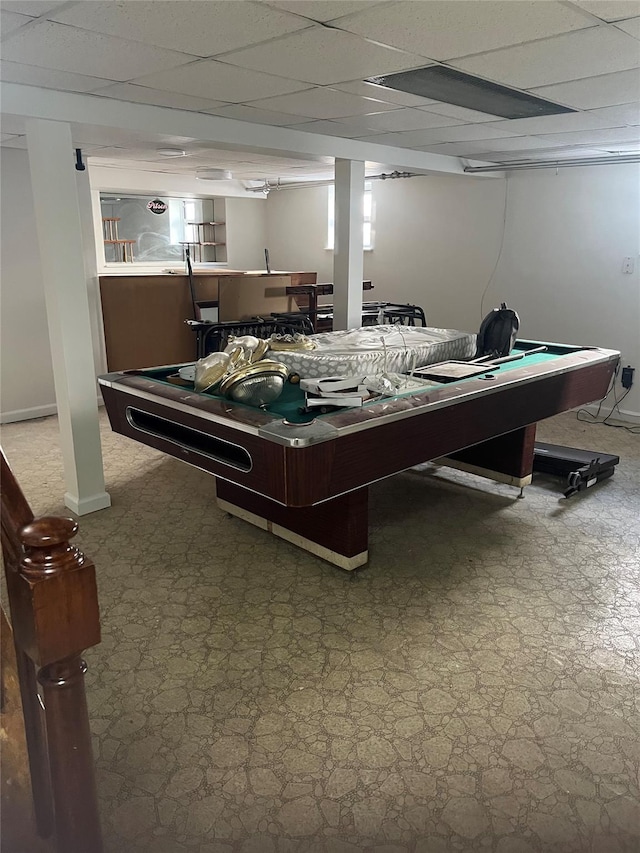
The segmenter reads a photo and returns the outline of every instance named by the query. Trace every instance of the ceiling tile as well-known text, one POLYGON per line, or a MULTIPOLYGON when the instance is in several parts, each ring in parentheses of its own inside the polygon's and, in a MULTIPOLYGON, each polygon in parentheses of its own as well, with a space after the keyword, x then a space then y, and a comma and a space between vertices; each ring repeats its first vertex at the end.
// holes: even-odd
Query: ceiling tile
MULTIPOLYGON (((423 130, 383 134, 370 138, 368 141, 379 143, 379 144, 410 148, 421 148, 424 146, 430 146, 442 142, 449 132, 462 131, 463 127, 454 127, 450 128, 435 128, 423 130)), ((468 125, 470 134, 479 129, 483 125, 468 125)), ((469 144, 477 144, 473 142, 469 144)))
MULTIPOLYGON (((3 143, 3 146, 23 149, 27 148, 26 135, 21 135, 19 136, 15 136, 3 143)), ((102 150, 103 146, 90 144, 86 146, 82 143, 82 155, 89 155, 97 151, 102 150)), ((79 146, 79 142, 75 143, 79 146)), ((73 152, 69 153, 73 156, 73 152)))
POLYGON ((224 106, 224 102, 215 101, 210 99, 198 98, 188 95, 161 91, 128 83, 117 83, 95 91, 94 94, 119 100, 191 111, 204 111, 224 106))
POLYGON ((204 2, 184 2, 180 0, 137 0, 133 2, 89 2, 77 3, 52 14, 51 19, 88 30, 206 57, 284 35, 310 25, 307 21, 277 10, 261 3, 231 2, 224 0, 208 0, 204 2))
POLYGON ((2 9, 0 12, 0 32, 3 39, 8 35, 33 20, 33 18, 2 9))
POLYGON ((340 83, 334 87, 338 90, 367 97, 372 97, 384 102, 397 105, 397 106, 422 107, 436 102, 430 99, 364 81, 353 81, 346 83, 340 83))
POLYGON ((2 9, 18 12, 22 14, 36 18, 47 13, 56 8, 66 4, 66 0, 2 0, 2 9))
POLYGON ((529 136, 520 136, 501 139, 483 140, 472 144, 478 146, 483 146, 484 151, 519 151, 538 148, 545 148, 560 147, 562 143, 544 142, 537 137, 529 136))
POLYGON ((575 131, 580 131, 611 126, 617 126, 626 122, 611 123, 600 117, 591 113, 576 112, 549 116, 541 116, 495 122, 490 126, 499 130, 512 130, 514 134, 536 134, 561 133, 575 131))
POLYGON ((319 85, 327 85, 416 68, 426 64, 423 57, 406 53, 366 41, 358 36, 335 29, 316 26, 284 37, 276 43, 265 44, 230 53, 224 55, 224 62, 276 75, 287 76, 295 69, 296 78, 319 85))
POLYGON ((301 92, 257 101, 251 105, 261 108, 289 113, 298 116, 320 119, 330 119, 396 109, 393 105, 326 88, 316 88, 301 92))
POLYGON ((625 125, 636 126, 640 125, 640 101, 636 101, 632 103, 615 106, 598 108, 589 112, 588 114, 613 126, 621 126, 625 125))
POLYGON ((1 126, 2 132, 11 135, 23 135, 26 133, 25 126, 25 118, 22 116, 18 116, 2 114, 1 119, 1 126))
POLYGON ((19 136, 13 136, 9 138, 2 142, 2 147, 11 148, 26 149, 26 136, 23 135, 19 136))
POLYGON ((392 132, 419 130, 436 127, 443 127, 450 125, 463 124, 459 120, 448 117, 434 115, 425 111, 408 108, 402 108, 388 112, 372 114, 361 117, 351 117, 340 120, 355 128, 360 128, 364 130, 370 129, 379 133, 383 131, 392 132))
POLYGON ((2 60, 0 64, 0 79, 4 81, 9 82, 73 92, 91 92, 109 84, 109 80, 61 71, 56 71, 40 67, 2 60))
POLYGON ((631 69, 640 66, 640 53, 637 40, 613 28, 600 26, 586 30, 494 52, 484 55, 453 62, 453 65, 463 70, 513 87, 528 88, 631 69))
POLYGON ((431 112, 458 119, 464 122, 475 123, 490 122, 496 120, 496 116, 475 110, 462 107, 452 104, 448 104, 443 102, 431 101, 428 106, 423 108, 431 112))
POLYGON ((632 17, 638 14, 638 5, 637 0, 573 0, 574 4, 605 21, 609 22, 632 17))
POLYGON ((173 51, 152 47, 43 20, 38 20, 28 27, 22 28, 11 35, 3 44, 3 59, 63 71, 121 81, 169 68, 192 61, 193 57, 173 51))
POLYGON ((289 93, 307 88, 306 84, 231 66, 214 60, 203 60, 177 68, 144 76, 131 82, 165 91, 172 91, 214 100, 237 103, 289 93))
POLYGON ((579 147, 544 149, 538 149, 529 151, 511 152, 498 152, 490 155, 501 161, 540 160, 579 159, 582 158, 603 156, 604 152, 600 149, 583 146, 579 147))
POLYGON ((435 128, 429 131, 429 140, 435 143, 460 142, 494 139, 501 139, 515 136, 516 134, 507 130, 497 130, 490 127, 485 123, 478 123, 474 124, 453 127, 435 128))
MULTIPOLYGON (((463 143, 449 143, 431 144, 414 148, 417 150, 449 156, 464 157, 471 157, 476 158, 480 153, 484 153, 481 142, 476 142, 471 141, 463 143)), ((491 160, 493 156, 485 158, 491 160)), ((477 159, 485 159, 484 157, 477 159)))
POLYGON ((442 145, 431 149, 432 153, 438 153, 469 157, 476 160, 499 163, 519 162, 533 160, 538 161, 553 162, 557 160, 574 159, 583 159, 587 157, 600 157, 606 154, 603 150, 586 146, 570 148, 535 149, 516 151, 504 151, 488 152, 476 151, 465 154, 459 151, 447 150, 450 146, 442 145))
POLYGON ((233 104, 229 105, 221 105, 214 109, 203 110, 222 117, 266 125, 279 126, 286 126, 293 125, 297 123, 307 122, 307 117, 295 117, 289 114, 265 110, 250 106, 239 104, 233 104))
POLYGON ((607 143, 600 145, 601 149, 610 153, 619 153, 623 154, 640 152, 640 142, 626 142, 624 143, 607 143))
POLYGON ((329 136, 335 136, 343 138, 360 138, 367 135, 374 135, 376 131, 358 129, 335 121, 326 121, 320 120, 318 121, 305 122, 304 124, 297 124, 291 129, 307 132, 317 133, 329 136))
POLYGON ((552 0, 546 2, 501 0, 484 0, 480 2, 450 2, 446 0, 430 0, 426 2, 405 1, 371 8, 334 23, 338 27, 385 44, 434 59, 445 60, 503 47, 591 26, 595 22, 579 11, 552 0))
POLYGON ((617 22, 616 27, 631 35, 636 39, 640 39, 640 16, 626 20, 617 22))
POLYGON ((587 109, 627 103, 636 100, 640 93, 640 73, 636 69, 612 74, 597 76, 580 80, 534 89, 533 94, 570 106, 582 109, 587 109))
MULTIPOLYGON (((114 146, 139 150, 145 147, 150 147, 149 141, 144 134, 122 129, 77 123, 71 123, 71 130, 74 143, 86 146, 114 146)), ((157 139, 163 138, 163 142, 157 141, 157 148, 164 144, 180 144, 181 148, 186 138, 182 137, 172 137, 164 136, 157 139)))
POLYGON ((594 145, 603 143, 640 141, 640 129, 633 127, 620 127, 618 128, 608 128, 579 132, 549 134, 538 137, 545 143, 558 143, 567 145, 574 144, 585 144, 594 145))
POLYGON ((382 0, 272 0, 268 5, 303 16, 311 20, 322 22, 341 17, 374 5, 379 4, 382 0))

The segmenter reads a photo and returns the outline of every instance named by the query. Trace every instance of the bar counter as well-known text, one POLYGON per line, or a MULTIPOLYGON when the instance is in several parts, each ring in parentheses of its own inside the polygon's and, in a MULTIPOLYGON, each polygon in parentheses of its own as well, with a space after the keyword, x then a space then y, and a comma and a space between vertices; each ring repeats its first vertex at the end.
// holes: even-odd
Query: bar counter
MULTIPOLYGON (((183 321, 195 318, 187 274, 178 271, 153 274, 103 275, 99 277, 103 321, 108 371, 150 367, 189 361, 195 359, 195 336, 183 321)), ((277 276, 289 286, 316 284, 317 272, 273 272, 220 269, 195 269, 194 274, 195 299, 199 302, 217 302, 220 279, 255 279, 258 286, 262 279, 277 276)))

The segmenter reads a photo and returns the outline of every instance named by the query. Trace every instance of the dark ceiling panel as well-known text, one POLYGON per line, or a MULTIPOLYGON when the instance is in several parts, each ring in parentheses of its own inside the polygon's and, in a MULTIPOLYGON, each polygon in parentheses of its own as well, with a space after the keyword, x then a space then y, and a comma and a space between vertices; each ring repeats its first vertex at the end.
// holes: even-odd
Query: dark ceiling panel
POLYGON ((575 112, 573 109, 553 103, 532 95, 508 88, 450 68, 441 66, 429 66, 424 68, 371 78, 367 81, 429 99, 467 108, 508 119, 515 119, 575 112))

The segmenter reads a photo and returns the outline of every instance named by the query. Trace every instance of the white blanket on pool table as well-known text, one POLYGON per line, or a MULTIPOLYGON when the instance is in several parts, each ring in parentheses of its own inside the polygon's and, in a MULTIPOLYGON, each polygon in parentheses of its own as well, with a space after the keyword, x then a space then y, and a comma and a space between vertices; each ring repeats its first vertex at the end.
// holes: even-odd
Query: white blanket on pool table
POLYGON ((387 372, 402 373, 426 365, 454 359, 466 359, 475 356, 476 335, 458 330, 390 325, 379 325, 344 331, 329 332, 309 336, 316 344, 316 350, 297 352, 276 352, 274 356, 303 378, 313 378, 326 376, 371 375, 387 372))

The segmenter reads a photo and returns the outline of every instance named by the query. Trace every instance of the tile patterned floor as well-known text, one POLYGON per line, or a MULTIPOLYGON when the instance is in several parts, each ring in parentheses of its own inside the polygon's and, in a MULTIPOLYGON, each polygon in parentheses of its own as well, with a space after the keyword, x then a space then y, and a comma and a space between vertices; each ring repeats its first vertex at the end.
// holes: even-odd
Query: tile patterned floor
MULTIPOLYGON (((107 853, 443 853, 447 851, 491 851, 495 853, 629 853, 640 850, 639 766, 640 762, 640 438, 623 431, 578 423, 568 414, 541 425, 540 439, 617 453, 623 458, 614 478, 583 495, 562 501, 560 481, 538 476, 521 501, 515 489, 426 465, 371 488, 371 561, 364 570, 350 575, 215 509, 211 477, 112 434, 103 419, 105 464, 113 508, 82 518, 79 544, 97 562, 104 642, 88 653, 88 686, 107 853)), ((64 514, 56 418, 3 427, 4 448, 37 514, 64 514)))

